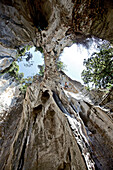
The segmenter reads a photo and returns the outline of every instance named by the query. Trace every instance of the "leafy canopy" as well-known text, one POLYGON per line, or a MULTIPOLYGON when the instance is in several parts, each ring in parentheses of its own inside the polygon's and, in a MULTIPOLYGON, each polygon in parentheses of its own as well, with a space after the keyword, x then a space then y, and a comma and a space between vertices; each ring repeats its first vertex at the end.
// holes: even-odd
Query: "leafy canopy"
POLYGON ((98 88, 105 88, 109 86, 109 84, 113 84, 113 48, 109 45, 101 45, 103 46, 99 47, 99 52, 93 53, 90 58, 86 59, 84 59, 83 65, 86 67, 82 72, 81 76, 85 84, 89 85, 89 83, 93 83, 91 84, 98 88))

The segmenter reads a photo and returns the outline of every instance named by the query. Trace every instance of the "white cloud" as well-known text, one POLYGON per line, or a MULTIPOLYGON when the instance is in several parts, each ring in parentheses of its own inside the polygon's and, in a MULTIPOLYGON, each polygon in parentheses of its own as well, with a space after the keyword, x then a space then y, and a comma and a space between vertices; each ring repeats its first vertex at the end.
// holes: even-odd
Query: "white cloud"
POLYGON ((95 50, 96 49, 92 46, 94 46, 92 43, 91 49, 90 47, 89 51, 83 46, 82 45, 76 46, 78 45, 74 44, 70 47, 66 47, 61 55, 61 61, 65 62, 63 63, 67 65, 67 71, 65 71, 66 74, 73 79, 79 81, 83 83, 82 79, 81 78, 81 73, 84 68, 83 63, 84 59, 90 57, 90 56, 95 50))

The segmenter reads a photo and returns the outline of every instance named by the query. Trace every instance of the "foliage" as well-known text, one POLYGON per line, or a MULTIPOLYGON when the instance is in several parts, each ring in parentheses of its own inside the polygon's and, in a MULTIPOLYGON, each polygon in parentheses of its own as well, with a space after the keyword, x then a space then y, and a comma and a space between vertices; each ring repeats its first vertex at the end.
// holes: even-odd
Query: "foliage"
POLYGON ((22 60, 22 56, 23 56, 27 55, 28 57, 27 56, 28 59, 32 57, 32 55, 29 51, 28 53, 27 51, 31 50, 29 49, 33 47, 29 45, 26 46, 18 48, 20 47, 18 47, 17 51, 16 62, 17 60, 20 61, 22 60))
POLYGON ((24 55, 28 56, 26 57, 26 61, 29 63, 25 65, 29 67, 32 65, 32 62, 28 61, 32 58, 32 54, 29 52, 28 51, 30 50, 31 46, 25 46, 21 48, 18 48, 17 53, 16 59, 14 59, 14 60, 10 66, 10 67, 4 70, 2 74, 7 73, 11 74, 9 75, 13 77, 14 77, 16 81, 20 84, 21 84, 20 90, 22 94, 25 94, 26 92, 27 87, 32 83, 33 79, 32 77, 24 78, 24 73, 19 73, 19 67, 17 63, 18 60, 18 62, 22 60, 22 56, 26 56, 24 55))
MULTIPOLYGON (((66 66, 63 62, 58 59, 56 62, 57 69, 58 71, 60 70, 64 71, 62 70, 66 70, 66 66)), ((39 70, 40 68, 39 75, 43 77, 44 76, 45 64, 41 65, 38 65, 39 70)))
POLYGON ((9 73, 11 77, 14 77, 17 82, 22 85, 20 88, 21 93, 23 94, 27 93, 26 92, 27 87, 31 84, 33 79, 30 77, 26 78, 22 78, 24 77, 24 73, 19 73, 19 67, 16 62, 17 61, 13 61, 10 67, 6 69, 3 73, 4 74, 5 73, 9 73))
POLYGON ((44 76, 44 72, 45 66, 44 64, 42 65, 38 65, 39 70, 40 68, 39 74, 42 78, 44 76))
POLYGON ((19 73, 19 67, 16 62, 17 61, 13 61, 9 68, 6 69, 6 71, 5 69, 3 73, 8 73, 13 77, 18 78, 16 77, 20 78, 18 77, 23 77, 23 74, 19 74, 18 71, 19 73))
POLYGON ((108 45, 101 45, 103 46, 99 47, 99 52, 93 53, 90 58, 84 60, 84 63, 83 63, 86 68, 83 70, 81 75, 84 82, 86 84, 92 83, 92 84, 96 86, 94 87, 101 88, 105 88, 110 84, 108 83, 113 84, 113 48, 108 45))
POLYGON ((107 84, 107 88, 109 91, 112 87, 113 89, 113 84, 109 83, 107 84))
POLYGON ((40 45, 40 47, 37 47, 36 46, 35 51, 41 51, 39 52, 43 53, 43 49, 40 45))
POLYGON ((66 70, 66 65, 62 62, 63 61, 57 60, 57 68, 58 70, 62 70, 62 71, 66 70))
POLYGON ((21 94, 25 95, 26 91, 28 86, 31 85, 31 84, 33 80, 31 77, 27 77, 29 78, 25 78, 21 79, 21 82, 19 82, 23 85, 20 87, 21 94))
POLYGON ((24 85, 20 87, 21 94, 25 95, 26 91, 28 86, 26 85, 24 85))
POLYGON ((23 56, 25 55, 26 51, 29 51, 32 46, 28 45, 20 48, 18 48, 17 53, 18 51, 18 55, 23 56))

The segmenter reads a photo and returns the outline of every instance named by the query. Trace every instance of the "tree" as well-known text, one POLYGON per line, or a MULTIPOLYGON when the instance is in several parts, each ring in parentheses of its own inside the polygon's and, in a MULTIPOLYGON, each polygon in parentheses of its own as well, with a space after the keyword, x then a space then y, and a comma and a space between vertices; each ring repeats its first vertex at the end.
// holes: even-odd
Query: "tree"
POLYGON ((109 85, 107 84, 113 84, 113 48, 111 46, 107 45, 101 45, 103 46, 99 47, 99 52, 96 52, 92 54, 90 58, 84 60, 83 65, 86 67, 82 72, 81 76, 84 82, 84 83, 89 85, 89 83, 93 83, 91 84, 96 86, 94 87, 101 88, 105 88, 109 85))

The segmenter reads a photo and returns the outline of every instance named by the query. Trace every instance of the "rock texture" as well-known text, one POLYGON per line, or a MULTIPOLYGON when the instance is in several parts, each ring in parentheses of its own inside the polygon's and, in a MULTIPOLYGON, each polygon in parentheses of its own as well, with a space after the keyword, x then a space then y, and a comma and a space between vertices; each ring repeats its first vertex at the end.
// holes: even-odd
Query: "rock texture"
POLYGON ((111 118, 109 117, 109 113, 107 116, 107 112, 103 109, 98 106, 94 106, 90 101, 86 100, 86 98, 79 93, 80 94, 73 94, 69 92, 67 94, 70 98, 70 102, 74 103, 75 109, 79 108, 79 110, 78 112, 83 121, 88 134, 91 152, 90 152, 94 161, 95 161, 96 167, 98 169, 109 169, 109 170, 113 168, 113 152, 110 151, 113 150, 112 146, 113 136, 113 122, 111 118))
POLYGON ((18 105, 18 103, 17 103, 20 97, 22 100, 22 96, 20 95, 20 91, 19 89, 20 87, 14 79, 15 78, 10 77, 9 74, 5 73, 7 74, 4 74, 4 75, 0 77, 0 122, 6 121, 5 120, 9 113, 15 105, 18 105))
POLYGON ((21 85, 20 86, 14 78, 15 77, 11 77, 9 73, 7 73, 7 70, 15 59, 16 57, 16 50, 8 48, 6 48, 0 45, 0 123, 5 121, 6 118, 10 112, 11 112, 12 108, 16 107, 16 104, 18 107, 18 101, 21 97, 22 100, 22 95, 19 93, 21 93, 19 89, 20 89, 21 85))
POLYGON ((8 0, 2 0, 0 3, 0 41, 3 46, 15 48, 27 44, 31 42, 38 47, 42 47, 44 51, 46 67, 45 77, 51 76, 49 70, 53 70, 53 76, 56 71, 55 64, 57 58, 65 46, 69 46, 73 44, 73 41, 81 41, 88 36, 92 36, 93 35, 99 38, 103 38, 108 40, 112 42, 113 38, 112 27, 113 6, 112 0, 108 0, 101 1, 103 0, 92 1, 84 0, 86 1, 72 0, 62 0, 64 1, 58 0, 59 1, 53 0, 46 0, 41 1, 33 0, 32 2, 29 0, 25 1, 21 0, 20 1, 14 0, 6 1, 8 0))
MULTIPOLYGON (((109 170, 113 169, 113 155, 112 150, 113 142, 113 122, 107 111, 112 112, 112 91, 100 101, 100 97, 96 100, 94 93, 89 93, 86 98, 86 92, 80 83, 69 79, 69 84, 73 91, 67 90, 62 87, 64 83, 65 79, 61 79, 60 73, 57 72, 56 65, 56 61, 59 55, 65 46, 70 46, 75 41, 81 41, 85 38, 92 35, 106 39, 112 42, 113 38, 113 4, 112 0, 99 0, 95 1, 81 0, 32 0, 34 1, 26 0, 1 0, 0 5, 0 55, 2 60, 6 61, 7 57, 12 56, 14 59, 15 53, 15 49, 26 44, 33 44, 37 47, 42 47, 44 51, 45 64, 46 66, 43 82, 33 83, 27 90, 25 100, 19 99, 19 92, 14 81, 8 78, 6 82, 7 75, 5 78, 1 77, 1 100, 3 105, 1 110, 0 137, 0 170, 20 170, 24 169, 29 170, 47 170, 51 169, 56 170, 80 170, 90 169, 109 170), (6 93, 8 95, 9 106, 5 99, 6 93), (100 106, 106 107, 109 110, 102 109, 100 106), (95 102, 99 106, 94 106, 95 102), (72 92, 76 89, 76 93, 72 92)), ((6 68, 7 66, 1 62, 2 70, 6 68)))
POLYGON ((111 41, 113 40, 113 34, 112 30, 113 24, 113 1, 111 0, 96 0, 98 1, 93 0, 89 1, 90 0, 84 0, 78 1, 80 0, 75 0, 73 12, 73 23, 74 29, 76 33, 82 36, 83 35, 94 35, 97 37, 111 41))
MULTIPOLYGON (((26 96, 22 108, 22 104, 18 102, 18 106, 12 108, 8 115, 1 124, 1 134, 0 169, 12 170, 13 169, 40 169, 53 169, 57 170, 64 169, 102 169, 109 170, 113 168, 113 153, 111 152, 113 144, 113 123, 107 112, 98 106, 94 106, 90 99, 88 97, 86 98, 82 92, 78 90, 78 93, 74 93, 64 89, 59 85, 47 80, 40 83, 33 83, 27 90, 26 96)), ((74 88, 78 88, 74 85, 73 83, 74 88)))
MULTIPOLYGON (((21 114, 21 118, 19 124, 17 125, 17 121, 15 122, 13 118, 12 125, 13 127, 18 126, 14 129, 13 133, 16 134, 12 142, 12 136, 9 140, 9 146, 6 152, 5 147, 7 146, 7 142, 4 142, 1 148, 1 154, 0 169, 12 170, 13 169, 23 169, 32 170, 30 169, 38 170, 36 169, 43 170, 47 170, 52 169, 56 170, 67 169, 65 170, 74 169, 86 169, 86 166, 82 157, 81 153, 77 144, 74 136, 70 128, 65 116, 61 111, 54 100, 53 95, 49 87, 45 85, 41 84, 33 84, 27 91, 26 97, 23 104, 23 110, 21 114)), ((18 112, 14 114, 18 115, 18 112)), ((5 135, 6 137, 7 130, 5 135)))

